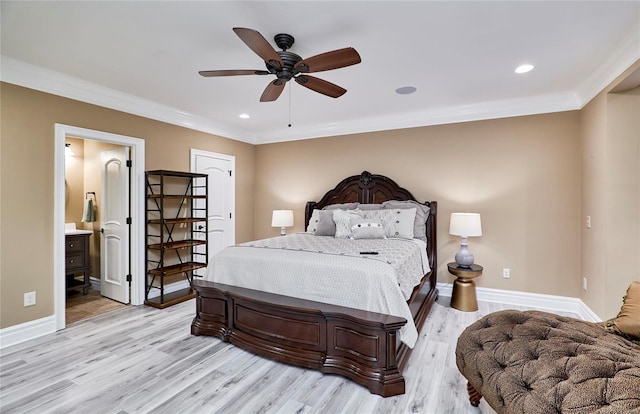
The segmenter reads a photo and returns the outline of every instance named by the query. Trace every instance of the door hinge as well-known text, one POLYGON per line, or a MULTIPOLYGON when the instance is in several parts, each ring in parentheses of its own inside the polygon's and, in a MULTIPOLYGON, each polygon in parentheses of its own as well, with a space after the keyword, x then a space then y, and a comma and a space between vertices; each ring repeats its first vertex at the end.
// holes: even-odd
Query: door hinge
POLYGON ((126 167, 132 167, 132 160, 126 160, 126 167))
POLYGON ((127 282, 131 282, 132 280, 132 276, 131 274, 127 274, 126 276, 126 280, 127 282))
POLYGON ((126 220, 126 224, 130 225, 131 223, 132 225, 132 221, 131 217, 127 217, 126 220))

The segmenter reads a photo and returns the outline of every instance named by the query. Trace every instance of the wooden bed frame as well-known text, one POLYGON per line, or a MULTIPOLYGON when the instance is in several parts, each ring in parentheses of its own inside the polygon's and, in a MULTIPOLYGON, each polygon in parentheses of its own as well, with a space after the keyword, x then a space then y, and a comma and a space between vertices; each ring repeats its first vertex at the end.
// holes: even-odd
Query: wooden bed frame
MULTIPOLYGON (((398 331, 407 321, 403 318, 279 295, 195 279, 192 286, 196 292, 196 314, 190 330, 193 335, 211 335, 259 355, 282 362, 344 376, 368 388, 371 392, 386 397, 405 393, 405 380, 401 373, 412 350, 398 339, 398 331)), ((324 195, 320 201, 307 203, 305 213, 305 229, 313 210, 332 204, 357 202, 362 203, 381 203, 388 200, 416 200, 409 191, 400 187, 391 179, 365 171, 361 174, 346 178, 324 195)), ((416 327, 420 330, 437 296, 436 283, 436 223, 437 203, 433 201, 424 203, 431 208, 426 231, 428 240, 427 249, 431 270, 414 290, 408 302, 416 327)))

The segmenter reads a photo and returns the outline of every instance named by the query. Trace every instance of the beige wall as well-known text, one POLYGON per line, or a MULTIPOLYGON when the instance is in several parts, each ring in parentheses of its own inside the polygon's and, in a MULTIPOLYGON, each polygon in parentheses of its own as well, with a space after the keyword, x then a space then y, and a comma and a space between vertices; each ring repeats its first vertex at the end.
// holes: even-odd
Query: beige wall
POLYGON ((586 221, 586 216, 591 216, 592 221, 590 229, 586 229, 586 225, 581 222, 581 267, 583 275, 588 279, 588 291, 581 291, 581 298, 591 309, 603 318, 606 284, 605 272, 607 259, 602 253, 603 249, 602 243, 605 239, 606 183, 605 177, 606 131, 606 95, 597 97, 581 110, 583 174, 582 205, 582 216, 586 221))
POLYGON ((591 101, 581 112, 583 181, 581 238, 582 242, 581 259, 582 275, 588 279, 588 289, 581 292, 581 299, 604 320, 615 316, 620 308, 625 291, 631 282, 640 278, 640 87, 618 93, 609 92, 635 70, 640 70, 639 61, 591 101), (591 228, 586 228, 586 216, 591 216, 591 228))
POLYGON ((0 82, 0 93, 2 97, 0 135, 1 139, 0 170, 0 185, 2 192, 0 211, 1 232, 0 237, 0 328, 6 327, 54 315, 53 236, 54 123, 60 123, 144 139, 146 146, 146 169, 158 169, 189 170, 189 149, 193 148, 233 155, 236 159, 236 241, 242 242, 253 238, 253 219, 255 163, 255 146, 108 109, 0 82), (36 290, 37 305, 23 308, 23 293, 36 290))
POLYGON ((439 282, 453 282, 446 269, 446 263, 452 261, 460 240, 448 234, 449 214, 455 211, 481 212, 484 236, 470 239, 469 243, 478 263, 485 267, 484 275, 475 281, 480 286, 500 289, 579 297, 581 170, 579 112, 560 113, 343 136, 257 146, 256 156, 256 187, 255 232, 257 238, 278 235, 278 229, 270 228, 270 216, 273 209, 289 208, 295 210, 295 231, 303 230, 304 204, 309 200, 315 200, 346 176, 358 174, 364 170, 389 176, 420 200, 435 200, 439 202, 438 220, 439 282), (502 279, 502 268, 511 268, 511 279, 502 279))
POLYGON ((83 211, 84 189, 84 181, 85 177, 84 170, 84 140, 72 138, 67 138, 66 143, 71 145, 70 148, 74 155, 65 156, 65 223, 75 223, 77 228, 83 228, 81 221, 83 211))
POLYGON ((439 201, 438 249, 440 265, 438 271, 439 282, 450 282, 454 279, 446 272, 446 263, 452 260, 460 240, 447 234, 450 212, 472 211, 482 213, 484 236, 470 239, 470 247, 486 271, 476 282, 485 287, 582 298, 600 317, 608 317, 619 305, 622 286, 638 276, 640 226, 624 240, 616 240, 612 229, 621 224, 611 211, 639 220, 640 212, 634 214, 633 201, 639 198, 638 166, 640 159, 636 132, 637 110, 627 102, 638 105, 637 91, 609 97, 606 90, 580 111, 501 119, 254 146, 0 82, 2 98, 0 136, 0 329, 53 315, 53 167, 54 123, 60 123, 146 139, 146 169, 189 170, 189 148, 197 148, 236 156, 236 242, 277 235, 279 231, 269 226, 272 209, 294 208, 296 227, 288 231, 303 231, 303 210, 307 200, 315 200, 342 178, 367 170, 391 177, 421 200, 439 201), (37 291, 37 306, 23 308, 23 292, 37 291), (615 256, 621 246, 635 250, 628 264, 615 256), (589 290, 581 290, 582 271, 589 272, 589 290), (593 217, 593 227, 587 233, 583 224, 587 213, 593 217), (612 150, 625 159, 622 164, 608 157, 612 150), (609 190, 622 182, 631 192, 617 191, 609 190), (511 268, 511 279, 502 279, 501 269, 511 268), (620 168, 630 162, 636 170, 620 168), (630 208, 619 209, 630 198, 630 208), (611 108, 628 108, 612 113, 611 108))

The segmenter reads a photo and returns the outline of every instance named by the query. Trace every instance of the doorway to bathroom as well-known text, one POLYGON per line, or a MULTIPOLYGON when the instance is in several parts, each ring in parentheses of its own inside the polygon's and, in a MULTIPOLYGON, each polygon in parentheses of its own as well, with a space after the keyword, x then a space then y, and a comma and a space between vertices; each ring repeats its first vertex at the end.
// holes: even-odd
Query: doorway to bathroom
POLYGON ((65 143, 65 276, 66 295, 65 312, 66 323, 72 323, 108 312, 126 306, 129 302, 129 284, 125 277, 129 272, 129 229, 126 223, 130 213, 129 190, 130 176, 129 171, 130 147, 95 140, 67 137, 65 143))
POLYGON ((57 330, 64 328, 67 324, 130 304, 136 305, 143 304, 144 293, 144 141, 140 139, 60 124, 56 124, 56 154, 54 216, 55 241, 54 245, 55 295, 54 305, 57 330))

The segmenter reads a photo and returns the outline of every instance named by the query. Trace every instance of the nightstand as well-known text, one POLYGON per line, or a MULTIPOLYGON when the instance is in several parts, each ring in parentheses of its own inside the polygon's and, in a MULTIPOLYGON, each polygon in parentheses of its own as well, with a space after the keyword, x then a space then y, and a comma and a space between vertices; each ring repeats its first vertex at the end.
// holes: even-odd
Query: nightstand
POLYGON ((453 289, 451 299, 451 307, 463 311, 478 311, 474 278, 482 275, 483 267, 477 264, 473 264, 467 268, 459 266, 456 262, 447 263, 448 271, 457 277, 453 285, 453 289))

